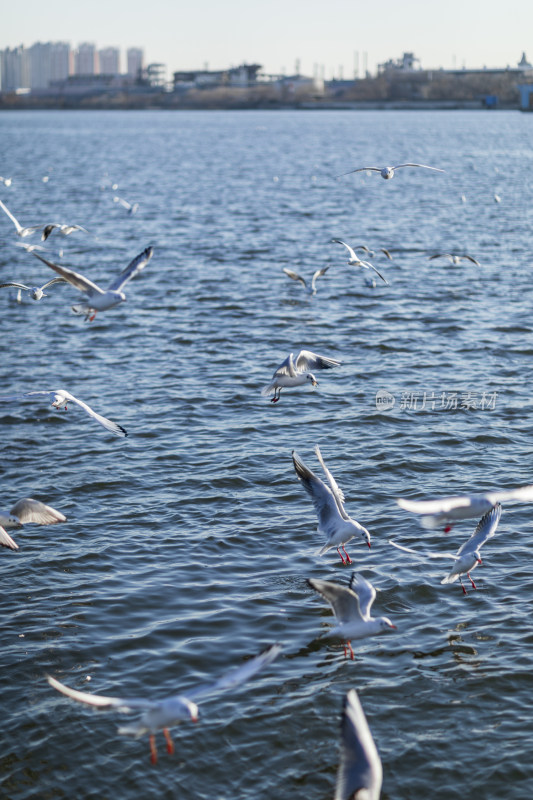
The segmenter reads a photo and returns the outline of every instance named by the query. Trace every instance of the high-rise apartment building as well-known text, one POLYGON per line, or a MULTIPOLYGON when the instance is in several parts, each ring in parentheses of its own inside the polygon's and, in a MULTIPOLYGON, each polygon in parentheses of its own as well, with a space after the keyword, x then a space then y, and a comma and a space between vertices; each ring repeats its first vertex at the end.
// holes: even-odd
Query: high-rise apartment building
POLYGON ((127 51, 127 75, 133 78, 137 78, 143 69, 144 63, 144 54, 142 49, 138 48, 129 48, 127 51))
POLYGON ((13 49, 7 48, 1 52, 0 64, 1 86, 2 91, 14 91, 23 88, 29 88, 30 84, 30 61, 28 51, 22 45, 13 49))
POLYGON ((74 74, 79 75, 94 75, 98 73, 98 58, 95 45, 91 43, 81 43, 75 52, 74 57, 74 74))
POLYGON ((99 73, 105 75, 120 75, 120 52, 118 48, 114 47, 107 47, 98 51, 99 65, 99 73))
POLYGON ((35 43, 28 49, 29 61, 29 85, 31 89, 47 89, 52 81, 66 80, 70 73, 70 45, 66 43, 52 43, 35 43))

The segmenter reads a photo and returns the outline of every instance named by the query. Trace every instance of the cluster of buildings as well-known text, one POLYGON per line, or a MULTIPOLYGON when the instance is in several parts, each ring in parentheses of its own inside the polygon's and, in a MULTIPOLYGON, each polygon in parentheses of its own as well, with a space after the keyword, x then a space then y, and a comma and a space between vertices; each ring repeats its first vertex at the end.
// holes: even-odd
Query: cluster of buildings
POLYGON ((405 52, 401 58, 380 64, 375 76, 366 71, 367 53, 363 53, 363 76, 359 78, 359 53, 357 53, 353 78, 325 80, 323 66, 315 64, 313 77, 302 76, 298 59, 293 74, 266 74, 258 63, 244 64, 219 70, 200 69, 174 72, 172 81, 167 81, 167 65, 159 63, 144 64, 143 49, 127 48, 125 66, 121 65, 121 52, 116 46, 99 49, 92 43, 81 43, 76 49, 64 42, 38 43, 26 48, 22 46, 0 51, 0 103, 1 107, 266 107, 291 104, 323 105, 327 103, 362 108, 368 103, 378 107, 451 107, 474 108, 483 107, 533 108, 533 68, 524 54, 516 66, 493 69, 424 69, 413 53, 405 52))
POLYGON ((142 77, 144 69, 144 54, 142 48, 129 48, 126 52, 126 72, 121 72, 120 48, 108 47, 99 50, 93 43, 82 43, 76 48, 71 48, 70 44, 65 42, 38 42, 27 48, 20 46, 0 51, 0 91, 5 92, 21 92, 47 89, 66 81, 71 77, 104 75, 116 78, 122 74, 132 81, 142 77))

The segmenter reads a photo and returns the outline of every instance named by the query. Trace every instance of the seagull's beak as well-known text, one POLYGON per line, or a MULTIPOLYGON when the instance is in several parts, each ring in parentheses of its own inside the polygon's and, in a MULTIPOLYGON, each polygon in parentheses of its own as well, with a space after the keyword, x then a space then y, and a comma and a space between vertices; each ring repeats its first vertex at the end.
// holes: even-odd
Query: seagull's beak
POLYGON ((370 541, 367 541, 367 544, 369 548, 371 548, 371 544, 370 541))
POLYGON ((477 558, 477 563, 481 565, 483 563, 480 557, 478 560, 477 558))
POLYGON ((391 623, 390 626, 393 629, 397 629, 397 626, 391 623))
POLYGON ((318 386, 318 381, 314 380, 312 382, 312 386, 314 387, 318 386))

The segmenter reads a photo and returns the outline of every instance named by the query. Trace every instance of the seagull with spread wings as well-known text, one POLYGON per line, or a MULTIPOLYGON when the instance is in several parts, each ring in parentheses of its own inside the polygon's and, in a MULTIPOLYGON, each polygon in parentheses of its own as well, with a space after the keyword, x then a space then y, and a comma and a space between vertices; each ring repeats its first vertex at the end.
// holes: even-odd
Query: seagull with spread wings
POLYGON ((351 639, 359 639, 383 633, 388 630, 397 628, 387 617, 371 617, 370 611, 376 596, 376 591, 372 584, 362 576, 353 572, 348 587, 334 582, 316 579, 308 579, 307 584, 324 597, 330 604, 334 613, 337 624, 327 632, 326 636, 342 638, 345 642, 344 648, 345 658, 349 650, 351 659, 355 659, 351 643, 351 639))
POLYGON ((52 400, 52 407, 57 408, 64 407, 66 411, 68 402, 77 404, 81 408, 106 429, 115 434, 122 437, 127 437, 127 432, 123 427, 97 413, 88 405, 64 389, 60 389, 49 391, 35 391, 7 396, 0 396, 0 402, 6 401, 22 400, 27 398, 40 397, 47 397, 52 400))
POLYGON ((366 269, 372 269, 381 279, 385 284, 389 285, 388 282, 382 274, 376 269, 374 265, 369 262, 360 260, 352 247, 342 240, 338 238, 332 238, 331 243, 338 243, 346 247, 349 253, 349 257, 348 264, 366 269))
POLYGON ((290 278, 301 283, 307 293, 311 295, 315 295, 317 291, 316 286, 316 280, 320 277, 326 274, 329 268, 329 265, 314 272, 312 277, 310 287, 304 278, 294 271, 288 268, 283 268, 283 272, 290 278))
POLYGON ((155 741, 155 733, 162 728, 166 740, 168 754, 174 753, 174 747, 168 728, 188 718, 196 722, 198 717, 198 707, 195 700, 208 695, 234 688, 248 680, 273 661, 279 654, 282 648, 278 645, 273 645, 258 656, 249 660, 243 665, 226 673, 215 682, 189 690, 184 694, 173 695, 158 701, 145 698, 123 698, 97 695, 72 689, 51 676, 47 676, 48 683, 54 688, 71 699, 100 709, 114 709, 119 712, 126 713, 138 711, 142 712, 140 719, 132 724, 118 728, 118 733, 138 737, 148 732, 149 736, 152 763, 157 763, 157 753, 155 741))
POLYGON ((91 321, 95 318, 97 311, 104 311, 126 301, 126 295, 121 290, 125 284, 142 271, 153 255, 153 247, 148 247, 133 259, 128 265, 111 283, 107 289, 103 289, 80 273, 47 260, 36 252, 32 251, 33 255, 54 270, 68 282, 87 295, 87 301, 71 306, 75 313, 85 314, 85 318, 91 321))
POLYGON ((331 473, 324 463, 320 450, 317 444, 315 452, 327 478, 328 486, 306 466, 294 450, 292 454, 293 463, 296 473, 304 488, 311 498, 318 518, 318 526, 317 530, 326 536, 326 542, 317 554, 322 555, 332 548, 336 548, 343 564, 351 564, 352 560, 345 549, 345 544, 356 536, 361 536, 370 549, 371 545, 369 531, 347 514, 344 507, 345 497, 331 473), (346 560, 340 550, 341 546, 346 560))
POLYGON ((279 401, 282 388, 300 386, 309 381, 314 388, 319 384, 311 370, 317 370, 330 369, 338 366, 342 363, 337 360, 322 356, 307 350, 301 350, 295 358, 292 353, 278 366, 269 385, 265 386, 262 390, 262 396, 274 395, 270 402, 275 403, 279 401))
POLYGON ((460 576, 466 574, 470 581, 473 588, 477 588, 470 573, 478 564, 482 564, 480 549, 487 540, 494 536, 501 516, 501 504, 497 503, 493 508, 484 514, 470 538, 463 544, 455 554, 449 553, 435 553, 419 551, 402 546, 390 540, 390 544, 403 551, 414 555, 422 559, 435 559, 444 558, 453 559, 455 563, 447 576, 440 582, 444 584, 451 583, 459 579, 464 595, 467 593, 460 576))
POLYGON ((340 177, 357 172, 368 171, 376 171, 386 180, 392 179, 394 176, 395 170, 406 167, 415 167, 427 169, 440 172, 445 172, 445 170, 422 164, 414 163, 406 163, 394 166, 387 166, 382 168, 373 166, 357 168, 341 174, 335 177, 340 177))

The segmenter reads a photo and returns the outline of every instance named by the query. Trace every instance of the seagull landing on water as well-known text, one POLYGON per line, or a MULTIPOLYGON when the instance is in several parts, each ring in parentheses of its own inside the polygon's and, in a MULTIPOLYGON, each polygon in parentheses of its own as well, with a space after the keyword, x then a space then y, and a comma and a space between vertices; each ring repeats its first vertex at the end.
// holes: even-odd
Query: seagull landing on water
POLYGON ((414 555, 421 559, 432 558, 450 558, 455 562, 450 572, 440 583, 444 584, 451 583, 459 579, 464 595, 467 593, 460 576, 466 574, 470 581, 473 588, 477 588, 469 573, 479 564, 482 564, 480 550, 484 543, 495 534, 501 515, 501 505, 498 503, 482 517, 470 539, 460 547, 456 554, 421 552, 399 545, 392 541, 388 542, 398 549, 414 555))
POLYGON ((370 262, 360 260, 357 256, 352 247, 343 241, 337 238, 332 238, 331 241, 333 243, 338 243, 342 245, 347 248, 350 257, 347 264, 354 266, 362 267, 366 269, 371 269, 383 280, 385 284, 389 285, 387 280, 381 274, 370 262))
POLYGON ((457 254, 443 253, 441 254, 436 254, 429 257, 428 256, 428 260, 432 260, 442 258, 446 258, 450 260, 452 264, 456 265, 460 264, 462 260, 467 260, 478 266, 481 264, 473 257, 467 254, 457 254))
POLYGON ((334 800, 379 800, 381 791, 383 770, 381 760, 356 691, 352 688, 345 697, 341 725, 340 761, 338 770, 334 800))
POLYGON ((290 278, 295 281, 299 281, 303 286, 306 292, 311 295, 315 295, 317 290, 316 287, 316 280, 320 277, 326 274, 329 268, 329 265, 327 266, 315 271, 312 277, 310 287, 304 278, 294 271, 287 268, 283 268, 283 272, 290 278))
POLYGON ((18 501, 9 511, 5 510, 0 510, 0 545, 14 549, 18 549, 18 545, 14 541, 7 533, 6 529, 17 528, 21 528, 25 524, 29 524, 48 525, 66 521, 67 518, 60 512, 41 502, 32 498, 25 498, 18 501))
POLYGON ((95 318, 97 311, 104 311, 126 301, 126 296, 121 290, 124 285, 133 278, 146 266, 153 254, 153 247, 148 247, 132 260, 128 266, 115 278, 106 290, 104 290, 87 278, 75 271, 49 261, 33 250, 33 255, 54 270, 77 289, 87 294, 88 298, 86 302, 73 305, 72 310, 76 313, 85 314, 85 319, 91 321, 95 318))
POLYGON ((20 291, 28 291, 33 300, 38 301, 47 296, 43 290, 50 286, 59 283, 67 283, 66 279, 62 277, 57 277, 52 279, 40 287, 30 287, 20 283, 12 282, 4 283, 0 284, 0 288, 16 288, 20 291))
POLYGON ((119 734, 132 735, 137 738, 146 733, 149 734, 151 758, 152 763, 157 763, 157 753, 155 741, 155 733, 162 728, 165 737, 169 754, 174 753, 174 747, 168 728, 183 720, 190 719, 196 723, 198 716, 198 707, 195 700, 200 697, 234 688, 245 682, 273 661, 279 654, 282 648, 278 645, 274 645, 240 667, 229 672, 213 683, 192 689, 183 695, 173 695, 158 701, 141 698, 121 698, 97 695, 75 690, 67 686, 50 676, 46 676, 49 684, 64 695, 76 701, 102 709, 114 709, 119 712, 127 713, 137 711, 143 712, 139 720, 131 725, 123 726, 118 729, 119 734))
POLYGON ((282 388, 300 386, 309 381, 314 388, 319 384, 311 370, 329 369, 341 365, 340 361, 325 357, 306 350, 301 350, 294 360, 292 352, 277 368, 270 383, 262 389, 262 395, 267 396, 273 392, 274 396, 270 401, 274 403, 279 401, 282 388))
POLYGON ((346 657, 349 650, 351 659, 355 659, 351 643, 351 639, 358 639, 380 634, 397 627, 386 617, 374 618, 370 616, 370 610, 376 596, 376 590, 364 577, 354 572, 348 587, 333 582, 316 579, 308 579, 307 584, 320 594, 330 603, 336 619, 337 624, 327 632, 326 637, 337 637, 345 640, 344 652, 346 657))
POLYGON ((426 165, 415 163, 407 163, 394 166, 387 166, 382 168, 378 167, 367 167, 357 168, 334 177, 341 177, 345 175, 363 171, 376 171, 386 180, 392 179, 394 176, 395 170, 406 167, 418 167, 440 172, 445 172, 445 170, 426 165))
POLYGON ((52 407, 58 409, 63 406, 67 411, 67 405, 69 402, 77 404, 81 408, 106 429, 115 434, 122 437, 128 436, 126 430, 121 426, 95 412, 90 406, 75 397, 67 391, 62 390, 42 391, 35 391, 7 396, 0 396, 0 402, 7 401, 21 400, 28 398, 47 396, 52 400, 52 407))
POLYGON ((511 501, 533 502, 533 485, 528 485, 516 489, 493 491, 482 494, 446 497, 428 501, 414 501, 401 498, 397 500, 398 505, 405 510, 420 515, 420 523, 425 528, 439 528, 445 524, 444 532, 449 532, 455 522, 466 519, 477 518, 493 508, 496 504, 511 501))
POLYGON ((345 497, 323 460, 319 447, 315 446, 315 452, 329 483, 329 487, 305 465, 296 452, 292 451, 292 457, 295 470, 304 488, 311 498, 318 518, 318 531, 326 536, 326 542, 317 555, 322 555, 332 548, 336 548, 343 564, 352 564, 351 559, 345 549, 344 545, 356 536, 361 536, 370 549, 370 535, 367 529, 348 516, 344 508, 345 497), (340 546, 344 552, 346 560, 340 551, 340 546))

